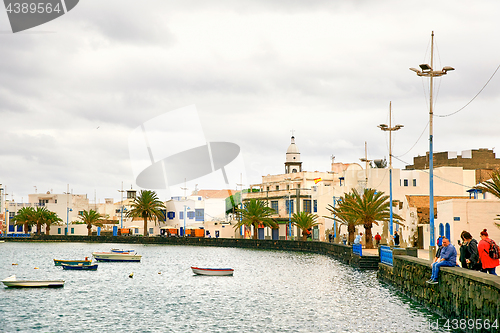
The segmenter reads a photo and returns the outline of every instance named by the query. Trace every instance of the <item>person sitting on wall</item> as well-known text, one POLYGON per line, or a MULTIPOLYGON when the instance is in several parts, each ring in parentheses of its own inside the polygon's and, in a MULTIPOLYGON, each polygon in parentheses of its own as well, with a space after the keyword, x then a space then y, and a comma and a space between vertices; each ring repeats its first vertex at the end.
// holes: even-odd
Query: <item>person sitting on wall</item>
POLYGON ((430 280, 426 281, 427 283, 432 284, 438 284, 438 277, 439 271, 442 266, 448 267, 452 267, 456 266, 457 251, 453 245, 449 241, 445 236, 442 239, 442 250, 441 248, 439 259, 432 263, 431 268, 432 266, 432 274, 430 280))

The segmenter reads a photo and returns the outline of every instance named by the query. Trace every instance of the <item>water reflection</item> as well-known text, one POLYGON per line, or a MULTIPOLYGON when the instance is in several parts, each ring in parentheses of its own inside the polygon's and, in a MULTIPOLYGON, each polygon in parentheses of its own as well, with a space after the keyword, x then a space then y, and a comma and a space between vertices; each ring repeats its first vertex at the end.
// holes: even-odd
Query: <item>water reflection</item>
POLYGON ((27 278, 62 278, 66 280, 65 288, 58 290, 33 290, 0 289, 2 321, 6 332, 16 331, 85 332, 93 331, 106 332, 370 332, 448 332, 441 326, 436 329, 428 327, 440 318, 393 289, 379 282, 375 272, 358 270, 325 256, 313 254, 226 248, 149 245, 131 245, 143 258, 142 263, 100 263, 97 272, 65 271, 53 265, 52 258, 67 259, 83 258, 93 251, 105 251, 119 244, 101 244, 3 243, 3 254, 0 258, 0 279, 13 274, 27 278), (189 266, 214 267, 231 267, 236 270, 233 277, 193 276, 189 266), (134 271, 133 279, 127 276, 134 271))

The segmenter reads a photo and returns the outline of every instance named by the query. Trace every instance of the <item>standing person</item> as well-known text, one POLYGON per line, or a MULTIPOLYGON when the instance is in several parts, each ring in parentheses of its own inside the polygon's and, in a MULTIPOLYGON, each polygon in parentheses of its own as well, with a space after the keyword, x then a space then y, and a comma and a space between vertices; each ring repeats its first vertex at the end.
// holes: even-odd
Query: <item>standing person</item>
POLYGON ((347 243, 347 238, 346 234, 344 234, 342 240, 344 245, 348 244, 347 243))
POLYGON ((485 228, 480 234, 481 240, 478 245, 478 250, 480 261, 481 259, 482 267, 481 272, 489 273, 493 275, 497 275, 494 269, 500 264, 498 259, 494 259, 490 257, 490 253, 489 251, 491 246, 495 246, 496 245, 493 240, 489 239, 488 234, 485 228))
POLYGON ((329 233, 329 242, 331 243, 333 238, 333 234, 331 233, 329 233))
POLYGON ((443 236, 439 236, 437 242, 437 246, 440 247, 442 246, 442 242, 443 236))
POLYGON ((471 234, 467 231, 463 231, 461 236, 464 241, 463 245, 464 243, 467 247, 466 258, 466 268, 474 270, 479 270, 483 267, 479 258, 478 247, 478 242, 474 239, 473 239, 471 234))
POLYGON ((463 231, 460 236, 462 240, 463 241, 458 240, 458 245, 460 246, 459 251, 459 260, 462 268, 468 268, 467 259, 471 258, 470 257, 470 253, 468 253, 468 245, 464 238, 464 233, 467 231, 463 231))
POLYGON ((377 248, 378 247, 380 243, 381 239, 381 237, 378 232, 377 233, 374 238, 376 243, 377 248))
POLYGON ((354 241, 354 244, 361 244, 361 238, 363 234, 364 233, 359 233, 359 235, 357 235, 354 241))
POLYGON ((432 274, 430 280, 426 281, 427 283, 432 284, 438 284, 438 275, 441 267, 452 267, 456 266, 456 262, 457 252, 455 248, 449 241, 447 238, 443 237, 442 240, 442 248, 440 252, 440 256, 438 260, 432 263, 431 268, 432 266, 432 274))
POLYGON ((396 230, 394 233, 394 244, 395 246, 399 246, 400 242, 400 238, 398 233, 397 232, 396 230))

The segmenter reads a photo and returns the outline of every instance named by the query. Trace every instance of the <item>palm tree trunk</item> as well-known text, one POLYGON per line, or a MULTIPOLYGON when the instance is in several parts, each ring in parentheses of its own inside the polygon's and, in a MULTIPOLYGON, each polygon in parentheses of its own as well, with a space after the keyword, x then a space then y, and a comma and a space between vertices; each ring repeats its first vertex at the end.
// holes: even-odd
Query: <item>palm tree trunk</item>
POLYGON ((88 232, 88 236, 91 236, 91 231, 92 225, 87 225, 88 232))
POLYGON ((47 225, 46 228, 46 234, 49 235, 50 235, 50 225, 47 225))
POLYGON ((373 249, 372 232, 372 227, 371 222, 369 226, 366 225, 364 226, 365 230, 365 248, 368 249, 373 249))
POLYGON ((348 227, 348 231, 349 235, 348 238, 348 242, 349 244, 353 244, 354 240, 355 227, 354 224, 349 224, 348 227))
MULTIPOLYGON (((144 236, 149 236, 147 229, 147 217, 145 217, 144 220, 144 236)), ((186 234, 186 230, 184 230, 184 234, 186 234)))

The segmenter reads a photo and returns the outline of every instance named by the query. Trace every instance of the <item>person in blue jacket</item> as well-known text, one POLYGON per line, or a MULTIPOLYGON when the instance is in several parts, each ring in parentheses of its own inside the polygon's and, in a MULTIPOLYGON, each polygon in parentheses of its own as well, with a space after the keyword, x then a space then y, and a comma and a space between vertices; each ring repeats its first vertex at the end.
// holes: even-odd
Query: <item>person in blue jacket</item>
POLYGON ((438 284, 438 276, 440 268, 444 266, 447 267, 452 267, 456 266, 457 251, 453 245, 449 241, 446 237, 442 237, 442 247, 439 259, 432 264, 432 274, 430 280, 426 281, 427 283, 432 284, 438 284))

